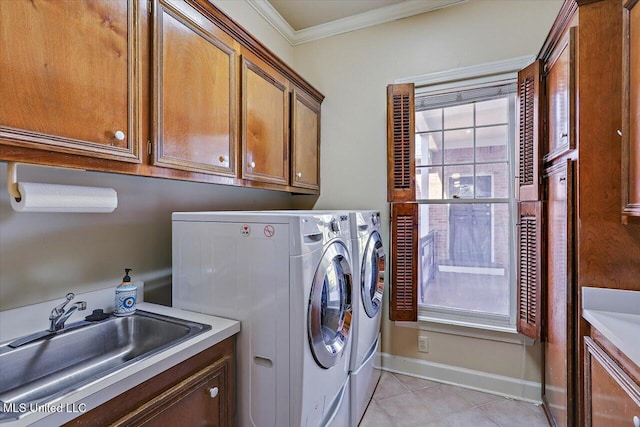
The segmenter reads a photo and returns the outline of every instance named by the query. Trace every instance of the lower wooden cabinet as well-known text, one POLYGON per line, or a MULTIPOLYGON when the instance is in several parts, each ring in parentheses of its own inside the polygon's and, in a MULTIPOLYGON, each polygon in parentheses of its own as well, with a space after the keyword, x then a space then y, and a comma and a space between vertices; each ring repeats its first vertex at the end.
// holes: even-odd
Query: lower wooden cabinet
POLYGON ((609 343, 609 353, 601 345, 592 338, 584 336, 585 356, 585 426, 604 426, 608 427, 621 426, 635 427, 640 425, 640 378, 631 376, 639 369, 630 362, 617 357, 614 350, 609 343))
POLYGON ((190 426, 233 426, 235 411, 235 393, 234 336, 192 357, 157 376, 152 378, 96 408, 69 422, 66 426, 91 426, 100 425, 123 426, 175 426, 179 425, 190 426))

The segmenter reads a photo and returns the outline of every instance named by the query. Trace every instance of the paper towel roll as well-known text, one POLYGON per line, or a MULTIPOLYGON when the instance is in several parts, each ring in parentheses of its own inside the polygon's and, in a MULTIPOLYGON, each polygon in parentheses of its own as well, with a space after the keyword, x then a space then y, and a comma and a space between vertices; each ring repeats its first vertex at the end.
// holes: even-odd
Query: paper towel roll
POLYGON ((111 188, 76 186, 45 184, 39 183, 19 182, 18 187, 21 197, 20 202, 11 196, 11 204, 13 209, 18 212, 78 212, 101 213, 113 212, 117 206, 117 192, 111 188))

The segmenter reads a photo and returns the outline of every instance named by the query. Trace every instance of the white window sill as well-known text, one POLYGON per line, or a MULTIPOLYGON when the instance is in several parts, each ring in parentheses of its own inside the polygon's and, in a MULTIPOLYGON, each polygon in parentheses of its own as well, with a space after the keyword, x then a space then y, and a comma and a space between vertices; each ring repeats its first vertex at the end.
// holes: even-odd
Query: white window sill
POLYGON ((505 326, 481 324, 456 320, 449 320, 420 316, 417 322, 398 321, 394 322, 397 326, 454 335, 469 337, 480 339, 516 344, 533 345, 535 341, 517 332, 515 326, 505 326))

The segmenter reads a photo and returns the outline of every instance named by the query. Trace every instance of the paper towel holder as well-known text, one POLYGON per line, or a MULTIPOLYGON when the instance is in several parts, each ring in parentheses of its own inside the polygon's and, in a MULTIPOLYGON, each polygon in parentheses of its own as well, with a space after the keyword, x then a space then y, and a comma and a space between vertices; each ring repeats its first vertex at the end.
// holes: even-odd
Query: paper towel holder
MULTIPOLYGON (((19 190, 17 176, 17 170, 18 162, 7 162, 7 190, 10 196, 16 199, 16 201, 21 201, 22 196, 19 190)), ((50 168, 54 168, 61 169, 65 170, 84 171, 84 169, 75 169, 45 165, 33 165, 36 166, 50 168)))

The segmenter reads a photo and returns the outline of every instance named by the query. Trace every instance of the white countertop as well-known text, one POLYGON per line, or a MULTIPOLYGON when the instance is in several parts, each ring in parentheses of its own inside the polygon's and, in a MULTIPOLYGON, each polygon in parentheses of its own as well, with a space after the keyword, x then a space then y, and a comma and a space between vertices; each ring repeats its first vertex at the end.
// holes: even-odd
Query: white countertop
POLYGON ((631 360, 640 367, 640 291, 634 291, 600 288, 584 287, 582 291, 583 308, 582 316, 631 360))
MULTIPOLYGON (((213 316, 143 302, 138 304, 137 308, 141 310, 182 319, 211 325, 211 329, 177 345, 145 359, 134 363, 117 372, 107 375, 98 381, 86 385, 69 393, 65 396, 52 401, 42 410, 25 414, 16 420, 10 420, 0 423, 0 427, 11 426, 45 426, 60 425, 100 405, 196 354, 232 336, 240 331, 240 322, 213 316), (61 412, 53 412, 60 408, 61 412)), ((3 337, 3 341, 9 336, 5 333, 3 337)), ((47 311, 44 315, 49 316, 47 311)), ((96 307, 87 307, 92 309, 96 307)))

